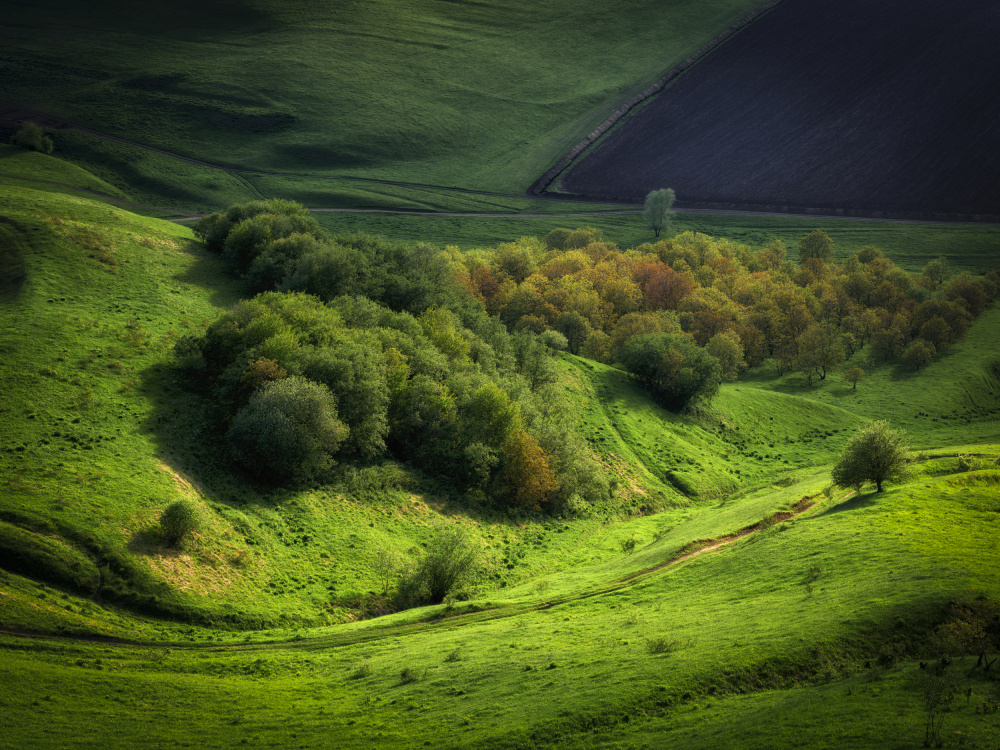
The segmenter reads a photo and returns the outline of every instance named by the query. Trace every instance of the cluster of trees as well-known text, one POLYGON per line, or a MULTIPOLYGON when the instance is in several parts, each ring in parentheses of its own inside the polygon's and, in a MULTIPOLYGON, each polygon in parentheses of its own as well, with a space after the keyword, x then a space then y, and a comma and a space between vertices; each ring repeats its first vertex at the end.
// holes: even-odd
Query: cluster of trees
POLYGON ((264 482, 295 483, 317 479, 336 462, 366 462, 389 454, 483 496, 530 509, 550 507, 576 495, 590 500, 608 492, 605 478, 565 415, 552 388, 555 374, 550 351, 532 332, 509 332, 497 319, 488 317, 455 279, 447 252, 399 246, 364 234, 330 239, 297 204, 269 201, 235 207, 202 220, 197 229, 211 248, 225 255, 254 291, 267 283, 284 291, 267 291, 239 303, 209 326, 204 335, 183 340, 176 349, 192 381, 211 393, 231 456, 246 470, 264 482))
MULTIPOLYGON (((711 395, 714 365, 703 356, 687 365, 678 365, 678 356, 689 361, 691 349, 680 343, 687 340, 718 361, 720 378, 734 380, 741 369, 774 359, 780 374, 798 370, 810 381, 824 379, 866 343, 877 360, 900 358, 918 368, 949 347, 1000 292, 1000 273, 994 271, 984 277, 952 276, 944 258, 930 262, 921 274, 910 274, 897 267, 876 248, 867 246, 841 262, 833 262, 833 243, 823 231, 812 232, 798 242, 798 261, 792 261, 780 240, 756 250, 737 243, 690 232, 622 252, 593 229, 555 229, 543 241, 527 237, 489 249, 452 256, 461 281, 490 313, 500 318, 512 331, 561 332, 571 353, 608 363, 620 363, 675 404, 685 401, 681 394, 711 395), (684 369, 695 370, 702 385, 654 387, 684 369), (653 341, 663 355, 651 370, 653 341)), ((854 367, 845 375, 855 386, 865 373, 854 367)))

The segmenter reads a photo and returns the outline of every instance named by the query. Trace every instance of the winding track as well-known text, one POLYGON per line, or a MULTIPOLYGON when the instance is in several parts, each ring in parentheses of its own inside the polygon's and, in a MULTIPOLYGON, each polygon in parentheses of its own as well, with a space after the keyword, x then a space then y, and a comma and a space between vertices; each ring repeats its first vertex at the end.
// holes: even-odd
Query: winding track
MULTIPOLYGON (((320 636, 298 640, 279 640, 232 644, 195 644, 183 642, 147 642, 89 636, 60 636, 11 630, 0 630, 0 634, 37 641, 101 643, 134 648, 166 647, 206 651, 255 651, 279 645, 283 648, 312 649, 344 646, 441 629, 450 629, 481 622, 519 616, 530 612, 547 610, 557 606, 609 594, 638 584, 664 570, 678 566, 697 556, 718 550, 735 542, 765 529, 794 519, 816 508, 823 500, 816 502, 814 496, 806 496, 796 503, 791 510, 777 513, 773 523, 757 522, 732 533, 706 540, 693 540, 667 556, 663 562, 627 575, 590 590, 533 603, 512 604, 428 619, 415 623, 350 633, 320 636)), ((839 503, 856 494, 853 490, 832 501, 839 503)))

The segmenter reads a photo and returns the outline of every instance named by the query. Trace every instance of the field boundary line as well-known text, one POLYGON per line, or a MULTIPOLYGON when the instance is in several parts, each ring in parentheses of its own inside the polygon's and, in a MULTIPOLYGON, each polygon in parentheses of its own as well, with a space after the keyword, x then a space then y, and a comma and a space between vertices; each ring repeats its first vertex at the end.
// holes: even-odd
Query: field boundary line
POLYGON ((541 195, 561 172, 634 108, 655 96, 710 53, 722 45, 737 33, 785 1, 786 0, 770 0, 725 29, 679 64, 670 69, 655 82, 617 108, 584 138, 572 147, 547 171, 528 188, 528 194, 541 195))

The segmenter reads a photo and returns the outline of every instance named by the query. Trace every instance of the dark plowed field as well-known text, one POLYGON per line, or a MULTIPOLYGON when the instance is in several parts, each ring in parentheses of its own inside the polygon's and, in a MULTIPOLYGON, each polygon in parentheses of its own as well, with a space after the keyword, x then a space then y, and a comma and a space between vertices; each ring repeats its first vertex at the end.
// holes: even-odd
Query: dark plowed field
POLYGON ((994 0, 837 0, 789 0, 705 59, 574 165, 562 181, 562 190, 586 196, 639 199, 652 189, 673 187, 681 204, 733 204, 743 207, 813 208, 897 214, 935 214, 1000 215, 1000 4, 994 0))

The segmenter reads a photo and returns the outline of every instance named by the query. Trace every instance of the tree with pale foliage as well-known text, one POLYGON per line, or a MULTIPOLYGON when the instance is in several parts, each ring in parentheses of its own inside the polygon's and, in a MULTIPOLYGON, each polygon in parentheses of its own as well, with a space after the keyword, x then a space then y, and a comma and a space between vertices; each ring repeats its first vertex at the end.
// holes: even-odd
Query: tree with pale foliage
POLYGON ((833 481, 839 486, 859 489, 868 482, 875 482, 878 492, 883 492, 883 483, 899 481, 903 478, 907 462, 907 445, 904 431, 891 429, 887 421, 881 420, 870 423, 849 441, 832 472, 833 481))
POLYGON ((654 231, 654 236, 658 238, 662 229, 668 228, 674 213, 672 207, 675 200, 675 194, 673 189, 667 188, 653 191, 648 194, 645 200, 643 216, 648 227, 654 231))

